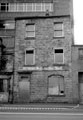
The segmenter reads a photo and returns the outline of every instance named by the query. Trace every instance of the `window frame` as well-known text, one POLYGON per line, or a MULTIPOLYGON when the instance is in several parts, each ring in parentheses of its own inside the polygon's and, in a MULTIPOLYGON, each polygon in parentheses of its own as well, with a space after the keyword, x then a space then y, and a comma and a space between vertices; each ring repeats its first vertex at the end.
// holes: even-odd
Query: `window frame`
POLYGON ((36 28, 35 23, 29 23, 27 24, 26 25, 27 28, 28 25, 34 25, 34 31, 30 31, 26 30, 26 28, 25 29, 25 39, 28 38, 28 39, 33 38, 35 38, 36 35, 35 30, 36 30, 35 26, 36 28), (34 32, 34 36, 27 36, 28 31, 29 32, 34 32))
POLYGON ((54 64, 64 64, 64 49, 61 47, 57 48, 54 48, 53 50, 54 60, 54 64), (63 62, 55 62, 55 57, 56 59, 55 55, 55 53, 56 55, 55 50, 58 50, 61 49, 63 50, 63 62))
POLYGON ((26 3, 28 4, 25 3, 5 3, 5 10, 1 11, 1 6, 2 6, 0 3, 0 11, 3 12, 46 12, 47 8, 46 10, 46 6, 48 6, 49 10, 48 8, 49 12, 53 12, 53 3, 43 3, 39 2, 41 3, 26 3), (41 5, 41 9, 39 10, 37 10, 37 4, 41 4, 40 7, 41 5), (21 11, 19 8, 19 4, 20 4, 23 9, 21 11), (30 11, 28 5, 29 7, 29 4, 31 7, 30 11), (13 5, 13 9, 11 9, 12 7, 13 5), (49 5, 47 5, 47 4, 48 4, 49 5))
POLYGON ((0 3, 0 11, 3 12, 8 12, 9 10, 9 3, 0 3), (2 6, 6 7, 5 8, 5 10, 1 10, 2 6), (5 5, 2 5, 3 4, 5 5))
POLYGON ((29 49, 25 49, 25 66, 31 66, 35 65, 35 49, 33 48, 27 48, 29 49), (33 64, 30 65, 26 63, 27 59, 26 61, 26 51, 30 51, 28 50, 33 50, 33 64))
POLYGON ((49 96, 65 96, 65 89, 64 76, 63 75, 55 74, 57 75, 54 74, 49 76, 48 77, 48 81, 47 94, 49 96), (49 87, 50 89, 49 84, 49 78, 53 76, 55 77, 59 76, 57 77, 62 77, 63 79, 63 87, 64 91, 63 89, 64 92, 63 93, 59 92, 61 91, 60 88, 60 81, 58 81, 58 87, 59 91, 58 94, 49 94, 49 87))
POLYGON ((81 49, 83 52, 83 48, 79 48, 78 50, 79 56, 80 61, 82 59, 83 61, 83 55, 80 54, 81 49))
POLYGON ((55 24, 62 24, 62 29, 58 30, 60 29, 54 29, 54 33, 57 31, 58 33, 58 31, 62 31, 62 35, 60 36, 55 36, 55 34, 54 34, 54 38, 60 37, 64 37, 64 23, 62 22, 54 22, 54 25, 53 25, 55 28, 55 24))

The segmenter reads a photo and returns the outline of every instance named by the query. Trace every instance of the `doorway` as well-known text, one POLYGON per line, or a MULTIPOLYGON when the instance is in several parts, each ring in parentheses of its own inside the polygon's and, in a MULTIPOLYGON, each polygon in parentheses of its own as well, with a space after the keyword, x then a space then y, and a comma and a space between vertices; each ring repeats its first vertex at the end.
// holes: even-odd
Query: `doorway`
POLYGON ((28 103, 30 100, 30 75, 22 75, 19 82, 19 102, 24 103, 28 103))

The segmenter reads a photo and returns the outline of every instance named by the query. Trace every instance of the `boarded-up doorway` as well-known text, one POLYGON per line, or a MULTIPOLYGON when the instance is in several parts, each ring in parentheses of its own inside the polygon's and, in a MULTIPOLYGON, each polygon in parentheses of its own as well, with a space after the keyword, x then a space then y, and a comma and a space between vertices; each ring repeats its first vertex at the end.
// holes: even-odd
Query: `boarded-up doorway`
POLYGON ((25 75, 21 76, 20 80, 21 79, 19 82, 19 102, 23 103, 27 103, 30 102, 30 75, 25 76, 27 75, 23 76, 25 75))
POLYGON ((83 104, 83 72, 79 72, 78 76, 79 80, 79 95, 80 103, 83 104))

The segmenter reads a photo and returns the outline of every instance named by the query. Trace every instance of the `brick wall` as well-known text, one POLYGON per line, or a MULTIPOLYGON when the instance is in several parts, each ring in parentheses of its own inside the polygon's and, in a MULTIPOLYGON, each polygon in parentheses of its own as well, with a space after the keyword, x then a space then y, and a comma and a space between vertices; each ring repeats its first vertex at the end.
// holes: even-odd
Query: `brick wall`
POLYGON ((27 66, 25 66, 25 49, 28 48, 34 48, 35 50, 35 66, 40 67, 46 67, 50 66, 53 67, 54 65, 53 48, 64 48, 64 64, 62 65, 56 66, 61 67, 59 66, 63 67, 62 70, 54 70, 48 71, 48 69, 46 73, 46 71, 32 71, 30 82, 30 102, 52 102, 68 102, 72 103, 73 102, 72 85, 72 80, 71 61, 71 44, 72 46, 71 22, 70 17, 58 17, 60 18, 54 17, 56 18, 46 18, 28 19, 16 20, 16 26, 15 45, 15 74, 14 72, 15 78, 14 76, 15 80, 15 88, 15 95, 14 100, 17 102, 19 98, 19 77, 21 73, 19 75, 19 70, 22 69, 22 73, 24 74, 28 72, 27 70, 25 71, 24 72, 23 67, 27 68, 27 66), (56 74, 62 75, 64 76, 65 86, 65 95, 62 97, 57 96, 53 97, 48 97, 47 91, 48 87, 48 76, 52 75, 53 74, 58 75, 56 74), (36 29, 36 35, 35 39, 31 40, 26 40, 25 37, 25 27, 26 23, 32 23, 30 22, 35 23, 36 29), (54 38, 53 35, 54 32, 53 29, 54 22, 63 22, 64 24, 64 32, 65 36, 61 38, 54 38))

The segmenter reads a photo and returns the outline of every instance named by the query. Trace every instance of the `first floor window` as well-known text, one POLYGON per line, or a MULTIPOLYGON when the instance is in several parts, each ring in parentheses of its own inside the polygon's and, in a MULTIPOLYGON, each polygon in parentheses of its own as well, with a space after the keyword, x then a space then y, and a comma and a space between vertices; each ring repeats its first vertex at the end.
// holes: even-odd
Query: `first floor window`
POLYGON ((25 53, 25 65, 31 65, 35 64, 35 61, 34 50, 32 49, 28 50, 26 50, 25 53))
POLYGON ((83 59, 83 48, 79 48, 79 58, 82 59, 83 59))
POLYGON ((63 23, 56 23, 58 22, 54 23, 54 37, 63 37, 64 35, 64 28, 63 23))
POLYGON ((52 75, 54 76, 50 76, 49 79, 48 92, 49 95, 64 95, 64 77, 62 76, 56 75, 52 75))
POLYGON ((35 37, 35 25, 33 24, 27 24, 26 27, 26 37, 25 35, 26 39, 28 36, 28 38, 35 37))
POLYGON ((54 49, 54 63, 57 64, 63 64, 64 62, 64 56, 63 49, 54 49))

